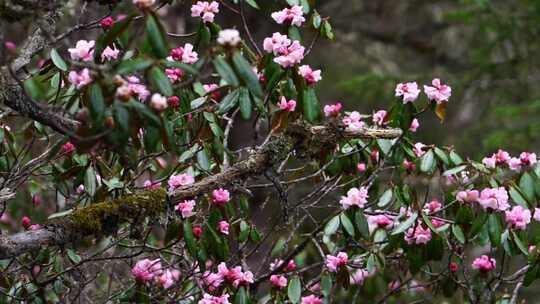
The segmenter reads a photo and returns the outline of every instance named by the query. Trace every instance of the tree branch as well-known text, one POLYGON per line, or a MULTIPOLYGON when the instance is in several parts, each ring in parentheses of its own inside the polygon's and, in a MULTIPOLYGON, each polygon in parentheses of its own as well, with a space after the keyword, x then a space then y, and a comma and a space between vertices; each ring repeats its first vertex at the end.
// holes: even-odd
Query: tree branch
POLYGON ((168 193, 162 188, 154 190, 144 190, 109 201, 93 204, 87 207, 75 209, 67 215, 50 221, 43 229, 18 233, 10 236, 0 236, 0 259, 14 257, 23 253, 39 249, 46 245, 62 245, 74 242, 90 236, 97 237, 114 234, 121 224, 130 222, 136 224, 146 217, 158 215, 168 209, 169 205, 181 200, 192 198, 207 193, 216 188, 225 186, 237 181, 262 174, 265 170, 279 164, 293 150, 299 155, 309 158, 317 156, 323 151, 333 151, 340 140, 348 138, 399 138, 403 132, 399 129, 364 129, 354 132, 346 131, 340 126, 334 125, 312 126, 299 122, 293 124, 281 134, 277 134, 265 144, 257 148, 245 159, 238 162, 223 172, 205 178, 191 185, 182 187, 168 193))

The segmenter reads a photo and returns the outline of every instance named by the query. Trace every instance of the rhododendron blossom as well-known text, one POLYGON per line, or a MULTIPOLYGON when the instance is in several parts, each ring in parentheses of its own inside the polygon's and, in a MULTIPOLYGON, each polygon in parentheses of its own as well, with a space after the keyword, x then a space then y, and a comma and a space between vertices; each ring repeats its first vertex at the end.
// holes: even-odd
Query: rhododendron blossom
POLYGON ((87 68, 83 68, 80 72, 72 71, 69 72, 68 78, 71 83, 76 86, 77 90, 91 83, 92 82, 92 78, 90 74, 90 70, 87 68))
POLYGON ((270 280, 271 284, 275 287, 279 289, 283 289, 283 288, 287 287, 287 279, 285 276, 279 275, 271 275, 270 280))
POLYGON ((278 63, 280 65, 284 68, 290 67, 300 63, 303 60, 305 48, 301 46, 299 41, 293 41, 291 45, 287 47, 282 48, 279 50, 278 57, 274 58, 274 62, 278 63))
POLYGON ((478 190, 466 190, 464 191, 459 191, 456 196, 456 200, 463 202, 470 203, 477 202, 479 198, 479 194, 480 195, 478 190))
POLYGON ((152 95, 150 102, 150 107, 156 111, 158 112, 162 112, 163 111, 168 107, 167 98, 158 93, 156 93, 152 95))
POLYGON ((420 223, 416 223, 418 224, 413 227, 409 228, 406 232, 404 238, 405 240, 409 245, 414 244, 427 244, 432 238, 432 234, 430 229, 426 227, 426 228, 420 223))
POLYGON ((276 33, 273 33, 272 37, 265 38, 263 42, 263 48, 266 52, 271 53, 275 54, 273 55, 278 55, 280 51, 281 50, 288 47, 291 43, 291 41, 287 36, 282 34, 278 32, 274 32, 276 33))
POLYGON ((230 194, 228 190, 221 188, 220 188, 212 191, 212 196, 213 202, 221 206, 222 206, 230 200, 230 194))
POLYGON ((172 175, 169 179, 168 181, 169 191, 173 191, 173 190, 182 186, 185 186, 190 185, 194 183, 194 178, 192 175, 185 173, 177 175, 172 175))
POLYGON ((229 235, 229 223, 226 221, 220 221, 218 224, 218 231, 223 234, 225 235, 229 235))
POLYGON ((218 34, 217 42, 221 45, 223 45, 233 47, 237 46, 240 42, 241 40, 239 31, 235 29, 224 29, 226 30, 221 30, 218 34))
POLYGON ((152 190, 153 189, 159 189, 161 186, 162 185, 158 182, 154 182, 150 180, 146 180, 143 184, 143 186, 144 188, 152 190))
POLYGON ((322 79, 321 72, 321 70, 312 70, 312 68, 308 65, 303 65, 301 66, 300 66, 298 71, 299 75, 303 77, 306 81, 308 85, 312 85, 316 83, 322 79))
POLYGON ((366 187, 362 187, 358 188, 354 187, 350 189, 349 189, 347 193, 347 196, 342 196, 340 202, 341 206, 342 204, 343 209, 347 209, 353 206, 360 207, 358 208, 363 208, 367 202, 368 197, 369 197, 368 193, 368 189, 366 187))
POLYGON ((482 256, 475 259, 472 264, 472 268, 483 272, 487 272, 493 270, 496 266, 496 262, 494 258, 490 258, 490 257, 486 255, 482 255, 482 256))
POLYGON ((252 272, 248 271, 243 272, 241 267, 237 266, 233 268, 227 268, 226 264, 222 262, 218 266, 218 274, 222 276, 224 280, 232 284, 236 288, 241 285, 245 286, 250 284, 254 282, 253 280, 253 276, 252 272))
POLYGON ((420 124, 417 118, 414 118, 412 121, 410 126, 409 129, 412 132, 416 132, 420 125, 420 124))
POLYGON ((171 82, 173 84, 181 81, 185 74, 183 70, 179 68, 169 68, 164 70, 167 76, 171 82))
POLYGON ((521 206, 514 206, 511 210, 507 211, 505 211, 505 217, 506 221, 510 226, 512 228, 519 230, 524 230, 526 227, 531 221, 531 212, 527 209, 526 209, 521 206))
POLYGON ((322 300, 318 297, 314 295, 310 295, 301 298, 301 304, 322 304, 322 300))
POLYGON ((417 142, 413 147, 413 151, 415 155, 419 158, 423 156, 426 152, 424 149, 426 146, 426 145, 420 142, 417 142))
POLYGON ((342 108, 342 104, 339 102, 336 103, 331 105, 325 105, 324 108, 324 112, 326 117, 335 117, 339 116, 340 112, 342 108))
POLYGON ((478 200, 479 204, 485 209, 499 210, 503 211, 509 208, 510 206, 508 202, 508 193, 504 187, 499 187, 497 188, 487 188, 482 190, 480 194, 480 198, 478 200))
POLYGON ((113 44, 113 46, 112 48, 108 46, 104 49, 101 55, 102 60, 115 60, 117 59, 120 52, 120 50, 118 50, 113 44))
POLYGON ((181 214, 183 218, 187 218, 193 216, 193 210, 196 204, 195 200, 184 200, 184 201, 177 204, 174 209, 179 213, 181 214))
POLYGON ((442 204, 437 200, 432 200, 432 201, 425 205, 423 211, 427 214, 432 214, 442 209, 442 204))
POLYGON ((301 6, 295 5, 290 8, 286 8, 280 11, 275 12, 271 14, 272 19, 274 19, 278 24, 282 24, 287 23, 299 27, 305 22, 305 18, 303 16, 303 7, 301 6))
POLYGON ((213 22, 216 14, 219 12, 219 3, 215 1, 210 2, 206 1, 197 1, 197 3, 191 6, 191 16, 194 17, 200 17, 205 22, 213 22))
POLYGON ((278 104, 279 108, 284 111, 290 112, 294 112, 296 107, 296 101, 291 99, 292 100, 288 100, 283 96, 282 95, 280 101, 278 104))
POLYGON ((403 103, 413 102, 417 99, 420 92, 420 91, 416 82, 411 82, 407 83, 399 83, 396 87, 395 92, 395 96, 398 97, 402 97, 403 99, 403 103))
POLYGON ((430 86, 424 85, 424 91, 427 96, 430 100, 436 101, 437 105, 443 102, 448 101, 451 95, 451 87, 443 84, 441 83, 440 79, 436 78, 432 80, 432 85, 434 86, 430 86))
POLYGON ((339 253, 335 256, 331 255, 326 255, 326 266, 330 272, 336 272, 342 267, 346 266, 348 262, 348 256, 346 252, 337 252, 339 253))
POLYGON ((159 278, 159 283, 163 286, 164 290, 169 288, 180 279, 180 271, 173 269, 174 270, 167 269, 159 278))
POLYGON ((210 294, 205 293, 203 296, 203 298, 197 303, 200 304, 230 304, 229 300, 228 299, 230 296, 227 294, 226 294, 219 296, 214 296, 210 294))
POLYGON ((131 271, 132 274, 138 282, 142 283, 146 283, 161 275, 162 273, 162 268, 160 258, 154 260, 146 259, 141 260, 137 262, 131 271))
POLYGON ((366 279, 370 276, 370 273, 365 269, 358 269, 351 274, 350 279, 350 283, 353 284, 358 285, 362 285, 366 279))
POLYGON ((509 153, 503 150, 499 149, 497 153, 493 154, 491 157, 482 159, 482 163, 488 168, 495 168, 496 166, 505 165, 509 164, 511 158, 509 153))
POLYGON ((177 61, 188 64, 192 64, 198 61, 198 53, 194 51, 193 50, 194 46, 189 43, 187 43, 182 47, 175 48, 170 51, 170 56, 166 59, 169 61, 177 61))
POLYGON ((75 48, 69 48, 68 51, 70 54, 72 60, 81 61, 89 61, 93 60, 95 41, 93 40, 88 41, 84 40, 79 40, 76 44, 75 48))
POLYGON ((387 111, 383 110, 378 110, 380 111, 375 112, 372 116, 373 123, 379 126, 381 126, 385 124, 386 123, 385 120, 387 115, 387 111))
POLYGON ((365 127, 365 123, 361 120, 361 116, 359 112, 355 111, 353 111, 342 119, 343 124, 346 126, 346 129, 353 132, 358 131, 365 127))
POLYGON ((384 214, 379 214, 375 215, 369 215, 367 218, 369 230, 371 232, 378 228, 389 229, 393 227, 394 221, 392 217, 388 215, 384 214))

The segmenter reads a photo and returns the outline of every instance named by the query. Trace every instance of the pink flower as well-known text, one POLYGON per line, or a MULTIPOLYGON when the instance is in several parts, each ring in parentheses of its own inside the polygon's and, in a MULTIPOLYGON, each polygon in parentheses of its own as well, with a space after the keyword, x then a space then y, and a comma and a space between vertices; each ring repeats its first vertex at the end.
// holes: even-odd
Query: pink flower
POLYGON ((459 267, 457 263, 455 262, 451 262, 449 265, 449 269, 452 273, 456 273, 458 271, 459 267))
POLYGON ((363 127, 364 129, 365 124, 361 119, 361 115, 357 111, 353 111, 342 119, 343 124, 346 126, 346 130, 353 132, 360 131, 363 127))
MULTIPOLYGON (((270 263, 270 270, 273 271, 278 268, 282 265, 284 261, 280 259, 276 259, 275 261, 270 263)), ((288 264, 287 265, 284 270, 285 272, 292 271, 296 269, 296 265, 294 261, 295 260, 289 260, 288 264)))
POLYGON ((338 103, 330 105, 325 105, 324 108, 324 112, 326 117, 331 117, 331 116, 335 117, 339 116, 339 114, 342 108, 342 104, 340 102, 336 102, 338 103))
POLYGON ((436 228, 438 228, 444 225, 445 223, 444 221, 436 219, 431 219, 431 221, 432 225, 436 228))
POLYGON ((91 83, 92 79, 90 74, 90 70, 87 68, 85 68, 79 72, 74 71, 70 71, 68 78, 71 83, 76 86, 77 90, 91 83))
POLYGON ((420 91, 416 82, 411 82, 407 83, 399 83, 396 87, 395 92, 395 96, 398 97, 402 96, 403 100, 403 103, 414 102, 417 98, 420 92, 420 91))
POLYGON ((296 105, 296 101, 291 99, 292 100, 287 101, 287 99, 283 96, 282 95, 280 101, 278 104, 279 108, 284 111, 293 112, 295 111, 296 105))
POLYGON ((174 109, 178 108, 180 105, 180 98, 177 96, 169 96, 167 100, 169 106, 174 109))
POLYGON ((457 201, 471 203, 478 201, 479 197, 479 191, 477 190, 464 190, 466 191, 461 191, 457 193, 456 198, 457 201))
POLYGON ((35 194, 33 195, 32 196, 32 204, 36 207, 40 206, 41 205, 42 199, 40 195, 39 194, 35 194))
POLYGON ((100 26, 105 29, 107 29, 111 27, 114 23, 114 19, 110 16, 108 16, 104 18, 100 21, 100 26))
POLYGON ((391 217, 385 214, 379 214, 375 215, 369 215, 367 218, 368 225, 370 233, 372 231, 373 231, 378 228, 386 229, 390 229, 393 225, 394 221, 391 217))
POLYGON ((424 85, 424 91, 427 96, 429 100, 433 100, 437 102, 437 104, 439 104, 445 101, 448 101, 450 96, 451 96, 451 87, 443 84, 441 83, 440 79, 436 78, 432 80, 432 85, 434 86, 428 86, 424 85))
POLYGON ((480 197, 478 201, 484 209, 488 209, 504 211, 510 207, 508 201, 508 193, 504 187, 497 188, 488 188, 481 190, 480 197))
POLYGON ((230 194, 228 190, 221 188, 220 188, 212 191, 212 196, 213 202, 221 206, 226 205, 224 204, 230 201, 230 194))
POLYGON ((521 169, 521 160, 518 158, 511 158, 509 162, 508 163, 510 169, 516 171, 520 171, 521 169))
POLYGON ((72 60, 89 61, 93 60, 93 55, 94 51, 95 41, 93 40, 88 41, 84 40, 79 40, 76 44, 75 48, 69 48, 68 51, 70 54, 72 60))
POLYGON ((411 123, 409 130, 412 132, 416 132, 418 128, 420 125, 420 124, 417 118, 414 118, 411 123))
POLYGON ((415 171, 416 167, 415 163, 406 159, 405 158, 403 162, 403 166, 408 172, 412 172, 415 171))
POLYGON ((361 173, 366 171, 366 164, 364 163, 358 163, 357 166, 357 170, 361 173))
POLYGON ((120 50, 116 49, 116 48, 113 44, 113 48, 112 48, 108 46, 103 50, 101 57, 102 60, 115 60, 117 59, 120 52, 120 50))
POLYGON ((314 295, 308 295, 310 296, 302 297, 301 300, 301 304, 322 304, 322 300, 316 296, 314 295))
POLYGON ((10 41, 6 41, 4 44, 4 47, 8 50, 12 52, 14 52, 16 50, 17 46, 14 42, 10 41))
POLYGON ((387 113, 388 112, 384 110, 380 110, 376 112, 375 112, 372 117, 374 125, 375 124, 381 126, 385 124, 385 120, 387 113))
POLYGON ((131 271, 132 274, 135 278, 137 282, 142 283, 146 283, 150 281, 156 277, 162 274, 160 258, 154 260, 144 259, 137 262, 131 271))
POLYGON ((27 229, 31 226, 31 219, 27 216, 23 216, 21 222, 22 226, 27 229))
POLYGON ((371 274, 365 269, 357 269, 350 277, 350 283, 356 285, 362 285, 366 278, 368 278, 371 274))
POLYGON ((230 283, 235 287, 242 285, 248 285, 253 282, 253 275, 250 271, 242 272, 242 268, 239 266, 232 268, 227 268, 226 264, 222 262, 218 266, 218 274, 221 275, 224 280, 230 283))
POLYGON ((193 51, 194 46, 190 43, 186 43, 183 47, 180 47, 172 49, 168 58, 167 56, 167 60, 172 61, 179 61, 183 63, 190 64, 197 62, 198 58, 198 53, 193 51))
POLYGON ((223 283, 224 279, 220 274, 209 272, 211 271, 206 271, 203 275, 202 280, 203 278, 203 283, 210 291, 214 291, 219 288, 222 283, 223 283))
POLYGON ((191 10, 191 16, 194 17, 201 17, 204 22, 212 22, 214 21, 215 13, 216 15, 219 11, 219 3, 213 0, 210 4, 208 1, 198 1, 196 4, 192 5, 191 10))
POLYGON ((312 85, 321 80, 322 78, 321 74, 321 70, 317 70, 313 71, 311 67, 308 65, 303 65, 299 67, 298 74, 303 77, 306 81, 308 85, 312 85))
POLYGON ((229 235, 229 223, 226 221, 220 221, 218 224, 218 228, 219 232, 225 235, 229 235))
POLYGON ((163 111, 168 107, 167 98, 158 93, 154 93, 151 98, 150 103, 150 107, 156 111, 158 112, 162 112, 163 111))
POLYGON ((286 48, 291 44, 291 40, 286 36, 288 35, 283 35, 278 32, 274 32, 276 33, 273 33, 272 37, 265 38, 263 42, 263 48, 266 52, 271 53, 275 54, 273 55, 278 55, 280 51, 281 50, 286 48))
POLYGON ((300 27, 305 20, 303 16, 303 7, 296 5, 290 8, 286 8, 280 11, 275 12, 271 14, 272 19, 273 19, 279 24, 287 23, 293 25, 300 27))
POLYGON ((486 255, 482 255, 481 257, 475 259, 472 264, 472 268, 483 272, 487 272, 493 270, 496 266, 496 262, 494 258, 491 258, 486 255))
POLYGON ((326 265, 329 271, 332 272, 337 272, 339 268, 340 268, 347 265, 348 261, 348 257, 347 253, 343 252, 339 252, 336 256, 328 255, 326 255, 326 265))
POLYGON ((154 182, 150 180, 146 180, 143 184, 143 187, 150 190, 155 189, 159 189, 161 186, 159 182, 154 182))
POLYGON ((487 157, 483 158, 482 163, 488 168, 492 168, 492 169, 496 167, 496 159, 494 154, 493 156, 489 157, 487 157))
POLYGON ((424 209, 423 209, 426 214, 432 214, 442 209, 442 204, 437 200, 432 200, 431 202, 425 205, 424 204, 424 209))
POLYGON ((164 287, 162 288, 166 289, 170 288, 173 284, 179 280, 180 276, 180 271, 179 271, 175 269, 171 270, 167 269, 159 278, 159 283, 164 287))
POLYGON ((169 191, 172 191, 179 187, 184 186, 190 185, 194 183, 194 177, 189 174, 185 173, 177 175, 173 175, 169 178, 168 183, 169 187, 169 191))
POLYGON ((537 163, 537 158, 535 153, 523 152, 520 155, 520 160, 522 165, 527 166, 532 166, 537 163))
POLYGON ((424 149, 426 146, 426 145, 420 142, 419 142, 414 145, 413 150, 414 154, 419 158, 423 156, 426 152, 425 153, 424 149))
POLYGON ((303 60, 305 48, 297 41, 293 41, 291 45, 285 48, 281 48, 279 51, 279 56, 273 59, 274 61, 284 68, 290 67, 295 65, 299 63, 303 60))
POLYGON ((404 238, 406 242, 410 245, 415 244, 425 244, 429 242, 431 240, 432 236, 431 230, 428 228, 424 228, 421 223, 419 223, 414 227, 409 228, 405 234, 404 238))
POLYGON ((212 84, 205 84, 202 86, 204 91, 207 93, 213 93, 217 90, 219 89, 219 85, 214 83, 210 83, 212 84))
POLYGON ((509 164, 511 159, 509 153, 503 150, 499 149, 497 153, 493 154, 491 157, 482 159, 482 163, 488 168, 495 168, 495 166, 509 164))
POLYGON ((341 203, 343 209, 347 209, 353 206, 356 206, 360 208, 363 208, 367 202, 368 197, 369 197, 368 193, 368 189, 365 187, 360 187, 359 189, 355 187, 352 188, 347 191, 347 196, 342 196, 340 201, 340 205, 341 203))
POLYGON ((62 152, 66 154, 70 154, 74 152, 75 150, 75 146, 70 142, 68 142, 64 144, 61 149, 62 149, 62 152))
POLYGON ((164 70, 171 83, 177 83, 181 81, 185 74, 183 70, 179 68, 168 68, 164 70))
POLYGON ((200 300, 199 300, 198 304, 230 304, 229 300, 228 302, 229 295, 227 294, 225 294, 221 296, 214 296, 206 293, 202 296, 204 297, 200 300))
POLYGON ((270 280, 271 284, 275 287, 279 289, 282 289, 286 287, 287 285, 287 279, 285 276, 279 275, 271 275, 270 280))
POLYGON ((175 211, 180 212, 183 218, 187 218, 193 216, 193 210, 195 206, 196 203, 195 200, 183 200, 185 201, 181 202, 175 206, 175 211))
POLYGON ((145 85, 141 84, 140 85, 140 80, 135 76, 129 76, 128 78, 127 76, 128 84, 127 86, 131 92, 136 95, 140 101, 144 101, 150 96, 150 92, 146 87, 145 85))
POLYGON ((505 211, 505 215, 506 221, 510 226, 512 228, 519 230, 524 230, 526 227, 531 221, 531 212, 527 209, 526 209, 521 206, 515 206, 510 210, 512 211, 505 211))

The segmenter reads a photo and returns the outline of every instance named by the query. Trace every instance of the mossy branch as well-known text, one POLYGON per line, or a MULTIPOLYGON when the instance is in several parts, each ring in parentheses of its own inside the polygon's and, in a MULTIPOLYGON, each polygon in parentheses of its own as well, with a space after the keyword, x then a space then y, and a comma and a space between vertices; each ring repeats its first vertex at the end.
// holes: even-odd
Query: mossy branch
POLYGON ((283 161, 291 151, 295 150, 305 157, 315 157, 324 150, 332 151, 340 140, 353 137, 362 138, 399 138, 403 132, 399 129, 364 129, 354 132, 347 131, 337 125, 311 126, 302 122, 298 122, 293 124, 284 132, 275 136, 265 144, 259 147, 245 159, 235 164, 225 171, 205 178, 191 185, 179 188, 169 193, 162 189, 144 190, 112 200, 96 203, 87 207, 77 208, 64 217, 54 219, 45 225, 43 229, 18 233, 10 236, 0 236, 0 259, 10 258, 34 250, 39 250, 44 245, 62 245, 72 243, 87 237, 98 237, 115 233, 120 225, 131 222, 135 224, 147 217, 158 216, 167 210, 167 204, 194 197, 207 193, 218 187, 222 187, 246 178, 259 175, 269 168, 283 161))

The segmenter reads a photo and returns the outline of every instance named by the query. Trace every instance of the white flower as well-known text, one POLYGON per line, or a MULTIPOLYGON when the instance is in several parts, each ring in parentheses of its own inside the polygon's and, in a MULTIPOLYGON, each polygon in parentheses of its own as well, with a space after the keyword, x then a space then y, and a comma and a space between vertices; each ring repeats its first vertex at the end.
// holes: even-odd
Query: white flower
POLYGON ((217 42, 221 45, 227 45, 233 47, 237 45, 241 41, 239 31, 235 29, 226 29, 221 31, 220 31, 218 35, 217 42))

